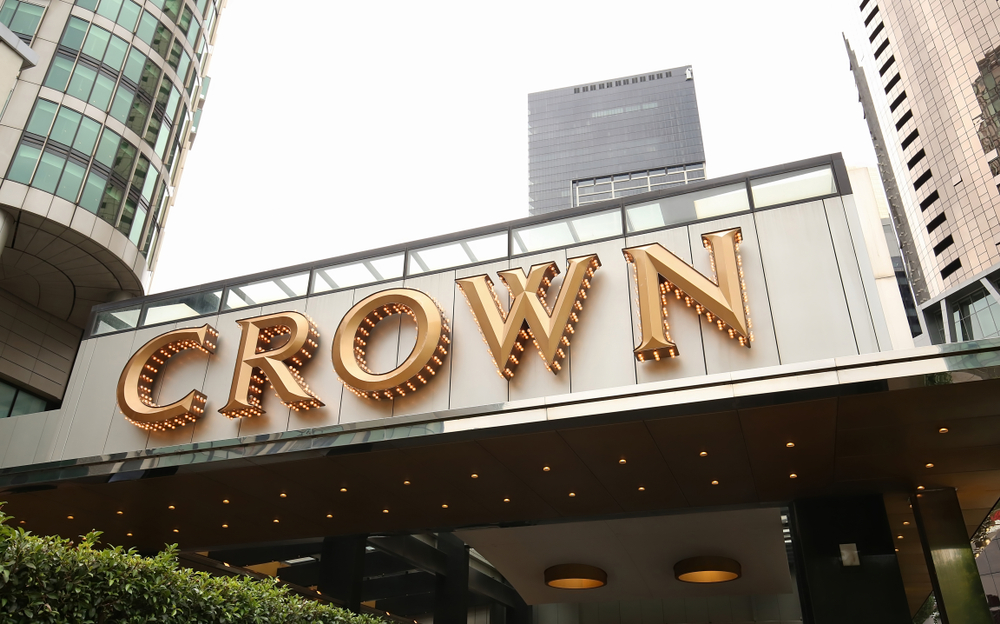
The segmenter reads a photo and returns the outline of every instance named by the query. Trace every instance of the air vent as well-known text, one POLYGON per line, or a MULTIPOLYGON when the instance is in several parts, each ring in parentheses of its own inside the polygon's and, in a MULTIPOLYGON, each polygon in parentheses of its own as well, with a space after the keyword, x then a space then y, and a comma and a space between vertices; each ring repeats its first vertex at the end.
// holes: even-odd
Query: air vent
POLYGON ((896 127, 897 131, 901 130, 901 129, 906 123, 908 121, 912 118, 912 111, 908 110, 908 111, 904 113, 901 117, 896 123, 896 127))
POLYGON ((887 37, 875 52, 875 57, 878 58, 885 50, 889 45, 889 41, 887 37))
POLYGON ((934 190, 931 194, 927 196, 924 200, 920 202, 920 207, 922 211, 924 211, 939 199, 939 195, 938 191, 934 190))
POLYGON ((962 265, 960 259, 957 259, 950 263, 941 270, 941 275, 942 279, 946 279, 960 269, 962 265))
POLYGON ((906 99, 907 95, 904 89, 890 105, 890 111, 894 112, 902 102, 906 99))
POLYGON ((865 26, 867 27, 879 12, 879 7, 876 5, 874 9, 865 20, 865 26))
POLYGON ((884 76, 884 75, 895 62, 894 56, 890 56, 890 57, 886 62, 880 69, 879 72, 880 76, 884 76))
POLYGON ((928 233, 931 233, 946 221, 946 216, 943 212, 935 217, 932 221, 928 223, 927 228, 928 233))
POLYGON ((914 183, 914 189, 918 190, 927 182, 932 178, 931 170, 926 170, 914 183))
POLYGON ((885 94, 889 94, 894 86, 902 79, 899 73, 896 73, 894 76, 885 87, 885 94))
POLYGON ((948 236, 939 243, 933 247, 933 249, 935 256, 938 256, 946 249, 954 244, 953 236, 949 234, 948 236))
POLYGON ((873 31, 870 36, 870 42, 874 42, 874 41, 884 28, 884 23, 880 22, 873 31))

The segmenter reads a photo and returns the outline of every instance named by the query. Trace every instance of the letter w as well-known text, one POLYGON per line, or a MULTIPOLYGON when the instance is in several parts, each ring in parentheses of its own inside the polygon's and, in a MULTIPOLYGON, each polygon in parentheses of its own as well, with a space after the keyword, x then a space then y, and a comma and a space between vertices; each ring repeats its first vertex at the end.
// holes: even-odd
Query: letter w
POLYGON ((573 325, 577 323, 594 273, 601 265, 597 254, 568 259, 567 271, 554 306, 550 309, 545 300, 552 279, 560 272, 554 262, 532 266, 526 276, 521 268, 498 272, 498 276, 506 284, 512 298, 509 311, 505 314, 490 277, 482 275, 456 280, 467 301, 501 376, 510 379, 525 350, 525 342, 532 339, 548 369, 556 375, 561 369, 560 360, 566 356, 565 349, 570 343, 568 335, 574 333, 573 325))

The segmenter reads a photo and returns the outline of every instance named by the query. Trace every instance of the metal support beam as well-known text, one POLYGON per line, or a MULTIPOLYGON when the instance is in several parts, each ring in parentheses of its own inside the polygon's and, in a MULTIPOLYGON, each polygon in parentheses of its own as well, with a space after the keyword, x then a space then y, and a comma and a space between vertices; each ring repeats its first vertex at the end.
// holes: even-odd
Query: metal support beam
POLYGON ((367 541, 367 535, 340 536, 324 538, 318 587, 321 592, 329 597, 343 602, 348 609, 359 613, 361 603, 365 556, 367 541))
POLYGON ((989 624, 993 622, 974 555, 971 549, 968 532, 956 492, 952 487, 922 491, 911 499, 933 589, 943 624, 989 624))

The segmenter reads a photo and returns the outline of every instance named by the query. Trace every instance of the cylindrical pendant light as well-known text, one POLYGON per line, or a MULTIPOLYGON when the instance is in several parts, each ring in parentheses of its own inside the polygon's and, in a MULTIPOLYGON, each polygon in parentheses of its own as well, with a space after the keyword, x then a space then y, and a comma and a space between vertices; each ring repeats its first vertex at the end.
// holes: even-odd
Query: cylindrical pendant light
POLYGON ((601 587, 607 584, 607 573, 602 569, 586 564, 561 564, 545 569, 544 578, 546 585, 554 588, 565 589, 591 589, 601 587))
POLYGON ((685 559, 676 563, 674 567, 675 577, 682 582, 695 583, 720 583, 735 580, 741 577, 741 565, 735 560, 723 557, 713 556, 702 556, 685 559))

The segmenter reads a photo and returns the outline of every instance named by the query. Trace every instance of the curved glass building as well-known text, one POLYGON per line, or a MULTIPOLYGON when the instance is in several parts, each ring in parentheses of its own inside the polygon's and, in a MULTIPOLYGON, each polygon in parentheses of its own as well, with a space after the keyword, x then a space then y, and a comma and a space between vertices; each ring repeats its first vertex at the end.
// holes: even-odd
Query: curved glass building
MULTIPOLYGON (((0 258, 0 381, 12 385, 14 395, 29 393, 44 403, 60 400, 81 334, 93 304, 142 295, 156 257, 158 240, 196 129, 209 80, 205 77, 222 0, 4 0, 0 7, 1 39, 22 64, 2 76, 11 76, 0 88, 7 94, 0 124, 0 217, 4 246, 0 258)), ((0 417, 7 415, 0 396, 0 417)))

